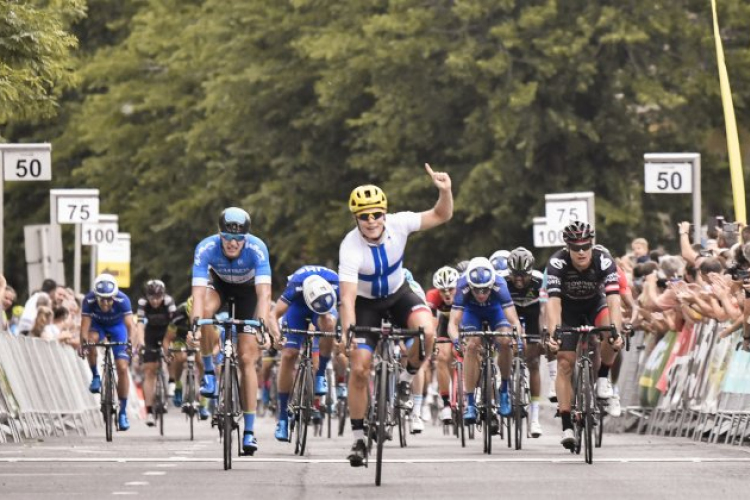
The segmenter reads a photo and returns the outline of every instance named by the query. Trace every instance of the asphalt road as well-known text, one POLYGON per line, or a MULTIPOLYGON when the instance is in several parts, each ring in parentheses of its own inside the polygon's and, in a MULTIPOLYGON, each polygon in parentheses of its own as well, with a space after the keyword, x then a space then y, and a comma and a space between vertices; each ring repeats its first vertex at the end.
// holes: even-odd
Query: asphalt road
POLYGON ((260 499, 409 498, 452 499, 483 495, 487 498, 654 498, 677 497, 684 499, 724 496, 742 497, 747 487, 747 474, 750 469, 750 449, 693 442, 687 439, 605 433, 604 446, 594 452, 594 465, 585 464, 582 455, 573 455, 559 446, 559 420, 551 420, 552 406, 542 408, 545 436, 527 441, 523 451, 509 449, 496 440, 492 456, 482 454, 481 433, 463 449, 455 437, 443 435, 442 426, 428 425, 424 434, 410 437, 407 449, 400 449, 395 441, 387 443, 382 486, 374 486, 374 467, 353 469, 345 459, 352 440, 348 428, 344 437, 315 437, 310 439, 309 454, 296 458, 291 444, 274 441, 272 420, 260 417, 257 427, 260 449, 255 457, 235 458, 233 470, 224 471, 218 433, 203 422, 198 426, 195 441, 188 441, 188 425, 175 408, 167 416, 164 437, 134 417, 130 431, 117 433, 112 443, 106 443, 102 427, 87 437, 48 438, 33 442, 0 445, 0 499, 100 499, 115 496, 135 496, 162 500, 192 498, 260 499))

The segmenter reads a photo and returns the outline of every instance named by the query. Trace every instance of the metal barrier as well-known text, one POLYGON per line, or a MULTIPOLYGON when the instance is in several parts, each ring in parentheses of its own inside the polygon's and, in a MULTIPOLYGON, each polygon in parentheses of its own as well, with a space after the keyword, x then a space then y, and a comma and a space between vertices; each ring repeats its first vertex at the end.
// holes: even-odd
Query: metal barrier
POLYGON ((636 385, 631 376, 624 380, 623 388, 629 400, 624 417, 637 420, 636 426, 620 425, 628 430, 655 435, 683 437, 715 443, 742 445, 749 438, 750 424, 750 354, 741 350, 741 331, 721 340, 717 334, 727 325, 712 320, 706 320, 680 332, 670 332, 652 345, 646 345, 639 363, 632 359, 625 363, 638 373, 636 385), (638 396, 638 404, 633 404, 634 394, 638 396))
POLYGON ((0 332, 0 443, 10 440, 17 442, 24 438, 67 435, 70 430, 80 435, 86 435, 93 427, 101 425, 98 401, 87 389, 91 379, 91 373, 84 360, 80 359, 73 350, 56 342, 48 342, 37 338, 14 337, 6 332, 0 332))

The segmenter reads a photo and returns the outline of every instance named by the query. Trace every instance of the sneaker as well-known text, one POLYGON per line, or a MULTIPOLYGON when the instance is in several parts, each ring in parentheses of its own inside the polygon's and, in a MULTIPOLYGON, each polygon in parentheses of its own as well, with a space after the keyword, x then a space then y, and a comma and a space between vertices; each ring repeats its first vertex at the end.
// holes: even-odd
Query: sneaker
POLYGON ((128 430, 130 426, 128 418, 126 413, 122 412, 118 414, 118 420, 119 430, 122 431, 126 431, 128 430))
POLYGON ((269 388, 264 386, 262 391, 261 394, 262 398, 262 402, 265 407, 268 407, 270 403, 270 390, 269 388))
POLYGON ((512 412, 512 408, 510 400, 510 396, 508 392, 503 392, 501 391, 499 395, 500 404, 498 410, 498 414, 505 416, 510 416, 512 412))
POLYGON ((400 381, 398 387, 398 394, 400 406, 404 408, 411 409, 413 406, 413 402, 411 399, 411 386, 410 382, 400 381))
POLYGON ((360 467, 364 465, 364 462, 367 455, 367 451, 366 446, 364 440, 356 440, 352 446, 350 453, 347 458, 349 460, 351 467, 360 467))
POLYGON ((155 417, 153 413, 148 413, 146 419, 146 425, 150 427, 153 427, 157 424, 156 423, 155 417))
POLYGON ((208 397, 213 397, 216 390, 216 378, 214 374, 205 374, 202 379, 200 390, 200 395, 208 397))
POLYGON ((346 399, 348 396, 348 391, 346 385, 342 384, 338 384, 336 387, 336 398, 339 399, 346 399))
POLYGON ((314 383, 314 391, 315 395, 325 395, 327 392, 327 382, 325 376, 316 376, 314 383))
POLYGON ((550 402, 556 403, 558 400, 557 401, 556 389, 553 382, 553 384, 551 384, 548 393, 548 398, 550 402))
POLYGON ((530 424, 530 433, 532 438, 538 438, 542 436, 543 435, 542 428, 538 421, 532 421, 530 424))
POLYGON ((98 374, 92 378, 92 380, 90 384, 89 391, 92 393, 100 393, 101 391, 101 378, 98 374))
POLYGON ((289 430, 288 421, 284 420, 279 420, 276 427, 275 433, 275 437, 278 441, 285 442, 289 442, 289 430))
POLYGON ((424 424, 422 418, 418 415, 413 415, 410 421, 410 430, 411 434, 420 434, 425 429, 424 424))
POLYGON ((167 392, 167 396, 172 398, 175 394, 176 388, 176 383, 174 382, 169 382, 168 385, 167 392))
POLYGON ((199 410, 198 412, 200 420, 207 420, 210 416, 210 414, 207 408, 203 406, 199 406, 199 410))
POLYGON ((173 403, 175 407, 181 407, 182 405, 183 400, 182 393, 182 388, 175 388, 174 392, 172 396, 173 400, 173 403))
POLYGON ((421 417, 423 421, 432 421, 432 405, 430 404, 423 404, 421 411, 421 417))
POLYGON ((563 430, 562 438, 560 443, 562 444, 564 448, 571 450, 575 447, 575 441, 576 443, 575 434, 572 428, 563 430))
POLYGON ((464 412, 463 419, 466 424, 472 424, 476 423, 478 415, 476 406, 468 405, 464 412))
POLYGON ((252 456, 256 452, 258 448, 258 444, 254 434, 248 433, 244 433, 242 446, 244 455, 248 455, 252 456))
POLYGON ((597 398, 602 399, 609 399, 613 397, 613 392, 612 385, 608 378, 604 377, 600 377, 597 379, 596 388, 597 398))
POLYGON ((615 417, 620 417, 622 412, 621 411, 620 399, 618 395, 614 395, 608 400, 608 404, 605 406, 605 410, 610 416, 615 417))
POLYGON ((445 406, 441 409, 439 417, 443 424, 447 425, 451 423, 452 421, 452 410, 450 406, 445 406))

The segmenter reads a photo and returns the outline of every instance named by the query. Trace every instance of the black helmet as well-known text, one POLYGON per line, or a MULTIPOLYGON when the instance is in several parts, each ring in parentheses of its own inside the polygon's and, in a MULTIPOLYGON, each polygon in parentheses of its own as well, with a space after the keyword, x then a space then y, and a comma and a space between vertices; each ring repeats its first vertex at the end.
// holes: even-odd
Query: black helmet
POLYGON ((580 221, 574 221, 563 229, 563 238, 566 243, 593 239, 595 236, 595 232, 588 223, 580 221))
POLYGON ((532 253, 527 249, 523 247, 519 247, 510 252, 507 262, 508 267, 511 272, 517 274, 529 274, 533 269, 535 259, 532 253))
POLYGON ((165 284, 160 280, 156 279, 152 279, 147 282, 145 286, 145 293, 147 297, 159 297, 165 295, 165 284))
POLYGON ((249 214, 243 209, 236 207, 230 207, 222 211, 219 220, 219 228, 220 232, 239 234, 244 234, 249 233, 251 220, 249 214))

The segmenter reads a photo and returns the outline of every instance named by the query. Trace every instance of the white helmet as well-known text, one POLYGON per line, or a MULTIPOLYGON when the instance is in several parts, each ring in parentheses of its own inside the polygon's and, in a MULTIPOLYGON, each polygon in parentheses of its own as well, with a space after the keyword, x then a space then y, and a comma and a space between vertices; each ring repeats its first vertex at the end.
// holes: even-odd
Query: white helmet
POLYGON ((510 252, 506 250, 497 250, 490 256, 489 260, 493 266, 496 271, 504 271, 508 269, 507 262, 510 255, 510 252))
POLYGON ((118 294, 118 288, 116 280, 111 274, 103 273, 96 278, 94 282, 93 289, 97 297, 102 298, 112 298, 118 294))
POLYGON ((469 285, 473 288, 486 288, 491 287, 494 283, 496 275, 494 267, 490 260, 484 257, 476 257, 471 259, 465 274, 469 285))
POLYGON ((309 309, 318 314, 326 314, 332 310, 336 304, 336 294, 331 284, 321 276, 317 275, 310 275, 303 282, 303 295, 305 302, 309 309))
POLYGON ((459 275, 457 270, 449 266, 444 266, 436 271, 433 276, 433 285, 436 289, 443 290, 453 288, 455 288, 459 275))

